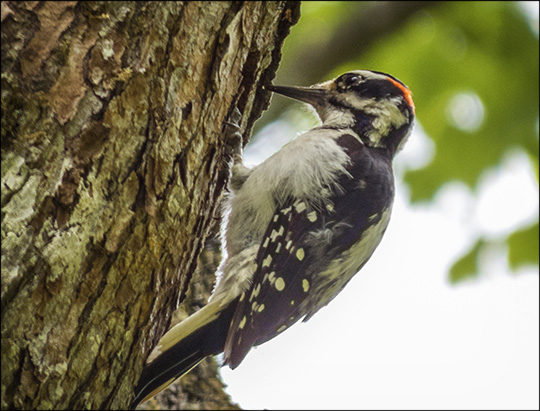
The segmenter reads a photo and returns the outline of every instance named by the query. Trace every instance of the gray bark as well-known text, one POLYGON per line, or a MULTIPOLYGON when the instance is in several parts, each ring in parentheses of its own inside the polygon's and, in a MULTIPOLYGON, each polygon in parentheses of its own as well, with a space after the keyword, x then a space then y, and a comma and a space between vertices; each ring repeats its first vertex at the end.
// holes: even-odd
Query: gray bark
POLYGON ((169 325, 171 315, 185 294, 229 176, 222 130, 235 105, 242 113, 241 130, 246 137, 270 98, 260 87, 272 79, 280 59, 281 44, 298 17, 298 4, 290 2, 27 2, 2 2, 2 314, 2 372, 1 379, 2 409, 125 409, 148 354, 169 325))

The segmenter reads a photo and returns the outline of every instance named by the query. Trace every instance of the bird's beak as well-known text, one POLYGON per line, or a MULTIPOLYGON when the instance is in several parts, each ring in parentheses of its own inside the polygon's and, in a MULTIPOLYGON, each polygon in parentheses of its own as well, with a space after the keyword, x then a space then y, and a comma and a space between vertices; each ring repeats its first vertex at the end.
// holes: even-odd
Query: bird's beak
POLYGON ((308 87, 294 87, 280 86, 268 85, 264 87, 265 89, 288 97, 294 99, 310 104, 314 106, 320 106, 324 105, 328 90, 324 88, 318 86, 308 87))

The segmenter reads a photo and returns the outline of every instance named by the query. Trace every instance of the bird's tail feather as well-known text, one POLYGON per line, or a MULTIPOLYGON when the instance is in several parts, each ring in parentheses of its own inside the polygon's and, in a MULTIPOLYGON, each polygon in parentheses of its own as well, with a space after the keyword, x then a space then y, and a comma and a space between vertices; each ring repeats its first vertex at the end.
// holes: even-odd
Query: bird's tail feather
POLYGON ((207 356, 222 353, 235 304, 231 303, 224 307, 218 301, 212 301, 203 308, 169 330, 161 339, 149 358, 149 362, 144 368, 135 391, 135 397, 132 403, 132 408, 152 397, 167 387, 178 378, 182 376, 207 356))

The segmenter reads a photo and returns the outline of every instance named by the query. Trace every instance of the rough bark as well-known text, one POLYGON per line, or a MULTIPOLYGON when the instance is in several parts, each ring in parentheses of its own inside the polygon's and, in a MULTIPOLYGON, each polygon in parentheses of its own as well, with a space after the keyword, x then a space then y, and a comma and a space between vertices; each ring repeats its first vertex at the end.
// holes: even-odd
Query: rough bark
MULTIPOLYGON (((220 378, 218 362, 213 358, 208 357, 168 388, 146 402, 139 405, 138 409, 178 409, 199 410, 222 409, 241 409, 230 398, 224 390, 225 386, 220 378)), ((218 224, 216 224, 209 237, 202 252, 185 299, 173 315, 171 326, 186 318, 190 314, 204 306, 208 300, 214 283, 214 274, 221 259, 220 239, 217 235, 218 224)))
POLYGON ((127 406, 147 355, 169 325, 171 315, 184 296, 228 178, 223 128, 235 105, 242 113, 241 130, 246 137, 270 98, 260 87, 274 77, 284 38, 298 17, 298 4, 291 2, 2 2, 2 290, 2 372, 1 379, 2 409, 119 409, 127 406))

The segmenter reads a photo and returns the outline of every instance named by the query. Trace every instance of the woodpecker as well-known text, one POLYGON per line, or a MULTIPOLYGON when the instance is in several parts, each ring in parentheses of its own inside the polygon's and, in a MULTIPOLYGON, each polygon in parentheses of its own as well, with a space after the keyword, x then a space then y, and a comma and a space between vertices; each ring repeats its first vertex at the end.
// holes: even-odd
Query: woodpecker
POLYGON ((415 108, 410 90, 395 77, 378 71, 359 70, 346 73, 333 80, 306 87, 265 86, 266 90, 312 105, 323 124, 300 135, 258 166, 248 170, 239 160, 232 166, 231 191, 225 212, 222 234, 224 257, 218 270, 218 280, 208 304, 166 333, 152 353, 136 388, 133 406, 153 396, 208 356, 223 353, 223 364, 235 368, 240 364, 251 348, 272 339, 301 319, 305 322, 336 296, 369 259, 380 242, 388 224, 394 196, 393 157, 404 145, 413 127, 415 108))

